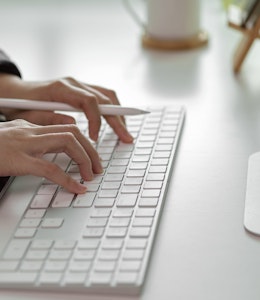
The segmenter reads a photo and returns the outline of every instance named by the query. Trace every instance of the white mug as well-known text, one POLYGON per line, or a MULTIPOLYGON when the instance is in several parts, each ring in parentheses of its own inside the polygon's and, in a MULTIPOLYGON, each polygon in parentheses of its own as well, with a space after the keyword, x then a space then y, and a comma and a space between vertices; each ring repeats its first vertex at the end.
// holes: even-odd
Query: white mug
POLYGON ((157 40, 166 40, 170 41, 179 40, 186 40, 198 35, 200 31, 200 0, 146 0, 146 21, 141 20, 138 14, 134 8, 130 0, 124 0, 129 11, 138 23, 141 24, 146 35, 157 40))

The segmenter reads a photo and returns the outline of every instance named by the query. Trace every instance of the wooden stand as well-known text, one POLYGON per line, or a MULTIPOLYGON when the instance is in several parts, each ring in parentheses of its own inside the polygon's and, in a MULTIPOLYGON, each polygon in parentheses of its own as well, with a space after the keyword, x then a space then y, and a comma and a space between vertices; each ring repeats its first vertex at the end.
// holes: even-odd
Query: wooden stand
POLYGON ((233 28, 242 32, 243 33, 243 37, 236 50, 234 55, 233 62, 233 69, 235 73, 239 73, 242 64, 252 45, 255 39, 260 38, 260 18, 259 18, 256 23, 254 27, 251 29, 246 29, 229 22, 228 25, 233 28))
POLYGON ((190 49, 203 46, 203 45, 207 44, 208 40, 208 36, 206 32, 202 31, 200 31, 197 35, 193 36, 190 38, 186 39, 172 40, 168 40, 156 39, 152 37, 145 33, 142 38, 142 44, 144 47, 160 49, 167 50, 179 50, 190 49))

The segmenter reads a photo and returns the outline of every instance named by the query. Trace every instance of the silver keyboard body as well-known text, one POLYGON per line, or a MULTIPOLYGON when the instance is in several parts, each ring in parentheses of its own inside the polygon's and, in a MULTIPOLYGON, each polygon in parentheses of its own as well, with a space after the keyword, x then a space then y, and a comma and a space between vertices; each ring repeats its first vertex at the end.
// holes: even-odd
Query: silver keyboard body
MULTIPOLYGON (((104 174, 96 176, 94 180, 86 183, 89 191, 83 195, 73 195, 54 184, 43 179, 30 176, 15 178, 1 199, 0 214, 0 289, 19 289, 79 293, 136 295, 140 294, 145 278, 157 227, 159 222, 179 139, 184 119, 184 108, 153 108, 150 115, 135 116, 127 118, 127 125, 135 140, 134 144, 124 144, 119 141, 111 129, 105 124, 101 131, 97 149, 103 161, 104 174)), ((77 166, 64 154, 47 155, 45 159, 54 160, 76 180, 81 180, 77 166)), ((78 114, 78 127, 87 134, 85 117, 78 114)))

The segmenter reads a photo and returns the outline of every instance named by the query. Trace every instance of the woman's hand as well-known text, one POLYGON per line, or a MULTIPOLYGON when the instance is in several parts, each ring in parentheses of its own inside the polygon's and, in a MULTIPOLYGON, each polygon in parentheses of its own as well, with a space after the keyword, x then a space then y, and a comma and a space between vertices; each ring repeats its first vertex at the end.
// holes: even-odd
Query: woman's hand
MULTIPOLYGON (((28 82, 23 80, 16 76, 8 74, 0 74, 0 97, 11 98, 21 98, 35 100, 61 102, 66 103, 74 107, 82 110, 85 114, 89 122, 89 135, 92 140, 96 141, 98 138, 98 134, 101 123, 101 117, 98 108, 98 104, 110 104, 119 105, 118 99, 114 91, 97 86, 89 85, 78 81, 72 78, 66 78, 45 82, 28 82)), ((26 111, 10 109, 1 109, 9 121, 10 120, 21 118, 33 123, 42 125, 65 124, 75 123, 75 120, 69 116, 48 111, 26 111)), ((113 129, 121 141, 128 143, 132 142, 133 138, 127 130, 125 125, 124 118, 119 116, 105 116, 105 118, 108 123, 113 129)))
POLYGON ((24 120, 17 120, 13 121, 0 123, 0 158, 0 176, 21 175, 27 175, 29 174, 47 178, 49 180, 62 186, 72 193, 83 193, 87 190, 83 185, 73 179, 57 165, 44 159, 44 154, 49 153, 59 153, 63 152, 73 159, 74 162, 78 164, 80 173, 83 180, 91 180, 94 173, 102 173, 102 168, 98 154, 91 144, 81 133, 76 125, 53 125, 41 126, 30 123, 24 120))

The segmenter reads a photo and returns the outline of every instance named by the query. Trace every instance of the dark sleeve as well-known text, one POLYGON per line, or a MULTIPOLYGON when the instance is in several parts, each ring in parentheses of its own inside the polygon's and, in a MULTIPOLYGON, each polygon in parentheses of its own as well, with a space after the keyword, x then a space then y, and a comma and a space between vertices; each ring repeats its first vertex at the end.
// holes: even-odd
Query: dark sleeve
POLYGON ((10 59, 0 48, 0 73, 6 73, 16 75, 20 77, 21 77, 21 74, 18 68, 10 59))

